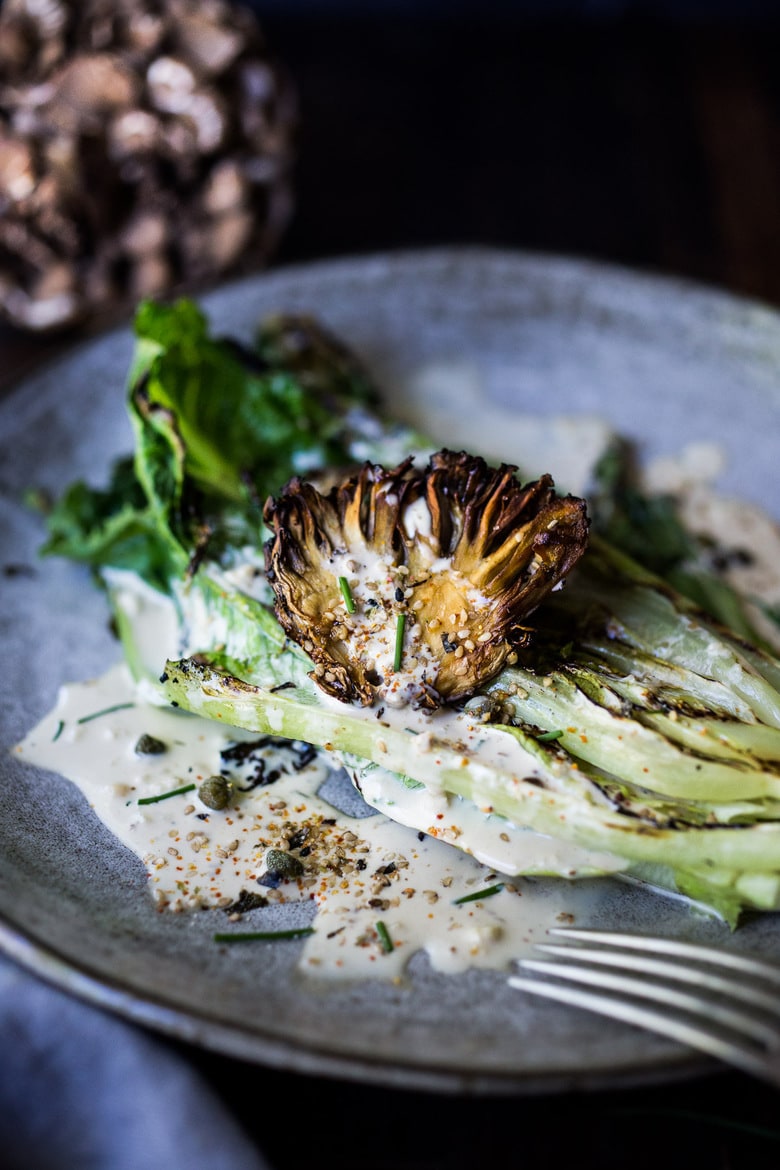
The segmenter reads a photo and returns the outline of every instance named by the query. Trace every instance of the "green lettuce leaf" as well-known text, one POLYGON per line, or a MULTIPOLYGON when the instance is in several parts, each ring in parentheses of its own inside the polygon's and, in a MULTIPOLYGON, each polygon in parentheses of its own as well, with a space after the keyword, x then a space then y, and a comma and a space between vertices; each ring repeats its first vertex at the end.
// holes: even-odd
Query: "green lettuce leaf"
POLYGON ((670 583, 675 589, 739 636, 761 646, 766 644, 751 619, 747 602, 712 566, 714 549, 686 529, 680 517, 678 505, 673 495, 649 495, 638 486, 630 446, 618 438, 611 444, 597 464, 594 475, 595 487, 589 499, 594 528, 613 548, 620 550, 654 574, 670 583))
POLYGON ((299 471, 353 464, 355 439, 377 431, 376 418, 365 415, 364 405, 377 399, 375 388, 353 355, 312 322, 302 318, 274 317, 259 327, 257 351, 211 335, 203 312, 186 298, 169 305, 148 301, 140 305, 135 320, 136 344, 127 383, 127 404, 136 439, 134 459, 117 462, 106 489, 75 483, 55 505, 48 519, 49 538, 42 552, 102 567, 131 569, 162 591, 208 553, 218 557, 229 549, 263 542, 262 506, 266 498, 299 471))

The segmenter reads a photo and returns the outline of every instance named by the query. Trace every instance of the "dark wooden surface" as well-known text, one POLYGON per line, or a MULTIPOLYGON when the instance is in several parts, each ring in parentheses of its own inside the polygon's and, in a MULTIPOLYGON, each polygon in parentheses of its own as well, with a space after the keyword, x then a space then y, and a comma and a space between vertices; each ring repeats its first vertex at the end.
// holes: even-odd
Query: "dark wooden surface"
MULTIPOLYGON (((387 12, 374 14, 270 8, 265 21, 270 40, 298 80, 302 109, 297 215, 275 263, 439 243, 485 243, 579 255, 702 280, 780 307, 780 26, 771 20, 690 22, 634 17, 617 21, 525 19, 472 5, 453 17, 387 12)), ((224 1095, 276 1170, 310 1167, 447 1170, 495 1164, 589 1170, 773 1170, 780 1165, 780 1099, 775 1092, 732 1072, 649 1089, 515 1099, 462 1099, 349 1085, 258 1069, 183 1046, 181 1050, 224 1095), (312 1119, 301 1128, 280 1124, 290 1102, 312 1119)), ((76 338, 29 338, 6 329, 1 332, 3 385, 76 338)))

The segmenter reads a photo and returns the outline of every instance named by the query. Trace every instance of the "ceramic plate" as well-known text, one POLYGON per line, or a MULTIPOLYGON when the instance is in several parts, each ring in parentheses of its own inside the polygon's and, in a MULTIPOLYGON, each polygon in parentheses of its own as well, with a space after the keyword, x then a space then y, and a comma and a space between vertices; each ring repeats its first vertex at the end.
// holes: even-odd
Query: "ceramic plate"
MULTIPOLYGON (((0 792, 0 944, 9 955, 69 991, 167 1034, 263 1064, 390 1085, 456 1091, 536 1091, 658 1080, 702 1069, 702 1061, 662 1039, 510 991, 499 972, 443 977, 418 960, 408 988, 372 982, 320 992, 295 975, 291 944, 225 949, 212 945, 217 911, 188 916, 160 916, 146 893, 143 866, 104 830, 74 787, 58 777, 17 766, 7 751, 52 704, 60 683, 101 673, 117 656, 102 603, 84 571, 65 562, 36 560, 42 524, 20 501, 31 484, 57 492, 78 474, 100 484, 113 458, 131 447, 121 388, 133 341, 122 329, 83 346, 25 381, 0 407, 3 595, 2 750, 0 792)), ((607 420, 649 455, 677 451, 686 440, 717 441, 727 455, 722 487, 776 505, 776 438, 780 430, 780 317, 768 309, 707 290, 576 261, 469 249, 363 258, 284 269, 224 288, 204 299, 215 328, 248 338, 259 315, 278 309, 312 312, 351 343, 377 373, 394 413, 435 425, 441 445, 463 444, 462 421, 447 405, 447 378, 465 379, 496 430, 496 454, 511 458, 501 420, 566 413, 607 420)), ((772 915, 745 925, 735 935, 674 901, 614 883, 592 923, 696 937, 766 953, 780 953, 780 924, 772 915)))

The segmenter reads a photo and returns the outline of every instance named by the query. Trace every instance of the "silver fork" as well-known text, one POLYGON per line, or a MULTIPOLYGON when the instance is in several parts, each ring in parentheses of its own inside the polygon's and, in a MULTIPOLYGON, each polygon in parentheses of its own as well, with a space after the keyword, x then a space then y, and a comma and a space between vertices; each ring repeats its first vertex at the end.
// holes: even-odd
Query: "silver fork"
POLYGON ((780 967, 755 957, 673 939, 586 929, 554 928, 549 933, 566 938, 566 944, 538 944, 538 950, 557 957, 553 960, 519 959, 519 967, 565 981, 558 984, 537 978, 509 977, 511 987, 615 1018, 666 1036, 780 1087, 780 967))

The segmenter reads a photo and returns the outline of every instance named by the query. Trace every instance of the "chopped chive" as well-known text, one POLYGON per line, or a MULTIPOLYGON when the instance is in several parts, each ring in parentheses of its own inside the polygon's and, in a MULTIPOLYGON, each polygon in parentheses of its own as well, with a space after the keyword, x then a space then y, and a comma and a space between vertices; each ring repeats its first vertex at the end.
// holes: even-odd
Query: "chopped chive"
POLYGON ((553 742, 559 739, 563 736, 564 732, 562 729, 557 729, 548 731, 536 736, 537 742, 544 743, 553 742))
POLYGON ((347 578, 343 576, 339 576, 339 585, 345 604, 348 613, 355 613, 355 605, 347 578))
POLYGON ((406 614, 402 613, 397 616, 395 649, 394 658, 394 671, 398 672, 401 667, 406 620, 406 614))
POLYGON ((375 927, 381 943, 384 953, 391 953, 394 949, 394 943, 384 922, 377 920, 375 927))
POLYGON ((229 933, 216 933, 213 937, 214 941, 220 943, 229 943, 255 941, 264 941, 278 939, 291 939, 314 934, 314 927, 301 927, 278 931, 233 932, 229 933))
POLYGON ((156 803, 167 799, 171 797, 183 794, 195 790, 196 784, 189 784, 156 796, 140 798, 137 803, 140 805, 146 805, 156 803))
POLYGON ((79 718, 76 722, 79 724, 83 724, 100 717, 120 710, 132 708, 136 705, 132 702, 128 702, 113 705, 109 707, 92 713, 79 718))
POLYGON ((457 905, 480 900, 494 895, 500 892, 504 887, 504 883, 498 883, 485 889, 468 894, 454 900, 453 904, 457 905))
POLYGON ((59 720, 57 728, 51 742, 56 742, 59 738, 64 730, 65 724, 63 720, 59 720))

